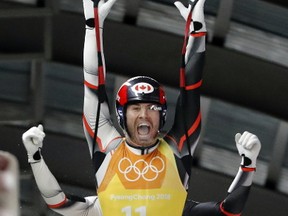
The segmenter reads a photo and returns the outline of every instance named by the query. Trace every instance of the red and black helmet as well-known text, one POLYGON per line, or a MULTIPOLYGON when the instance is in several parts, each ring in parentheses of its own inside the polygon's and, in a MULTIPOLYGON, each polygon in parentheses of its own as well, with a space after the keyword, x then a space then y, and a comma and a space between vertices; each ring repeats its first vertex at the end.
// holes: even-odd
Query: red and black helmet
POLYGON ((126 111, 127 105, 134 102, 147 103, 156 103, 160 105, 162 109, 160 111, 160 130, 164 126, 166 119, 167 106, 166 101, 165 93, 162 86, 158 82, 152 78, 145 76, 138 76, 129 79, 122 85, 118 91, 116 101, 116 110, 118 121, 120 125, 123 129, 126 129, 126 111))

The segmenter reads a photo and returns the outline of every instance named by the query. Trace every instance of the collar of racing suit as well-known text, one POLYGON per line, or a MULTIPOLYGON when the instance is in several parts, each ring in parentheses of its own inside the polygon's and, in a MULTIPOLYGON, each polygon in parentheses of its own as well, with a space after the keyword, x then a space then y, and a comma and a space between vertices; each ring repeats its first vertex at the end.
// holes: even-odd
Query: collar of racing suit
POLYGON ((153 145, 145 147, 138 146, 134 146, 127 142, 127 139, 126 142, 125 142, 128 148, 134 153, 138 155, 143 155, 148 154, 154 151, 158 146, 160 142, 158 138, 157 140, 153 145))

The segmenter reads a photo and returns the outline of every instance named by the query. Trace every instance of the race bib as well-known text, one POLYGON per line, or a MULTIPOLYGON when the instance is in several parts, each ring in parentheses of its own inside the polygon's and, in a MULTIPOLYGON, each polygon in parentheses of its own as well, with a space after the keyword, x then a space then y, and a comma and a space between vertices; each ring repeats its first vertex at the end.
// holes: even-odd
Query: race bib
POLYGON ((181 216, 186 198, 187 193, 182 184, 178 173, 173 153, 168 145, 165 141, 161 140, 159 148, 155 151, 146 155, 136 155, 129 150, 123 142, 113 155, 104 178, 98 190, 98 194, 103 214, 106 216, 147 216, 166 215, 181 216))

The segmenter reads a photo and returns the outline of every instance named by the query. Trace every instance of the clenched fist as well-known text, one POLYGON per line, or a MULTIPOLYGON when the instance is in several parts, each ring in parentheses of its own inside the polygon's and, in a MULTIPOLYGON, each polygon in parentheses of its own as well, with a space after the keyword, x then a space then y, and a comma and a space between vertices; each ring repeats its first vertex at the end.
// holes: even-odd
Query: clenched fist
POLYGON ((237 146, 238 151, 240 156, 244 156, 244 161, 242 162, 245 167, 254 168, 256 167, 256 161, 260 151, 261 147, 261 143, 257 136, 249 132, 245 131, 243 134, 237 133, 235 136, 236 148, 237 146))
POLYGON ((28 162, 31 163, 37 162, 40 161, 41 157, 41 155, 40 151, 43 145, 43 141, 45 136, 45 134, 43 130, 43 126, 42 125, 38 125, 38 127, 35 127, 35 126, 31 128, 22 135, 22 140, 27 152, 28 158, 28 162))

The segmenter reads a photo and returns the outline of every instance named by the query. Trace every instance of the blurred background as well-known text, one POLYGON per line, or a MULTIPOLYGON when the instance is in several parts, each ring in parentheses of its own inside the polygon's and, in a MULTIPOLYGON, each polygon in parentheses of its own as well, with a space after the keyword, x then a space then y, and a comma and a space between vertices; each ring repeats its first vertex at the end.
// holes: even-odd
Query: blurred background
MULTIPOLYGON (((253 187, 243 216, 286 216, 288 211, 288 102, 287 98, 288 86, 288 3, 284 0, 206 0, 205 10, 208 34, 207 39, 207 54, 202 91, 202 113, 203 117, 202 136, 194 160, 193 176, 191 180, 190 198, 199 201, 222 200, 238 168, 240 161, 234 141, 235 134, 246 130, 256 134, 263 143, 257 166, 253 187)), ((66 192, 86 196, 95 194, 91 163, 82 128, 81 117, 82 113, 83 93, 82 58, 84 40, 85 24, 81 0, 0 0, 0 150, 8 151, 18 158, 20 170, 20 208, 22 216, 57 215, 47 208, 40 196, 28 163, 25 149, 21 143, 21 136, 30 126, 43 123, 47 135, 44 143, 43 154, 47 164, 66 192)), ((181 53, 185 23, 171 0, 118 0, 114 6, 105 23, 104 36, 104 47, 108 73, 107 78, 107 87, 113 107, 115 93, 122 82, 131 76, 142 75, 152 76, 165 86, 168 99, 168 121, 164 129, 168 130, 172 123, 176 102, 181 53)))

